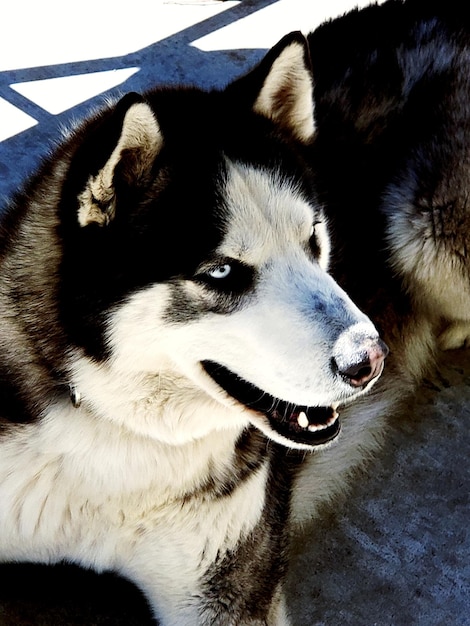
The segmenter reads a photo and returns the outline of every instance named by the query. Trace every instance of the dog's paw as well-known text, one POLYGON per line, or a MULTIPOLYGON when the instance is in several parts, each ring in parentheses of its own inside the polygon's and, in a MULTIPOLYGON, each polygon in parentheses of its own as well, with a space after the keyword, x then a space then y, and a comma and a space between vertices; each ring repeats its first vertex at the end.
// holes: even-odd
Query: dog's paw
POLYGON ((451 350, 465 348, 470 348, 470 321, 465 320, 463 321, 456 321, 449 324, 440 335, 438 339, 439 348, 443 350, 451 350))

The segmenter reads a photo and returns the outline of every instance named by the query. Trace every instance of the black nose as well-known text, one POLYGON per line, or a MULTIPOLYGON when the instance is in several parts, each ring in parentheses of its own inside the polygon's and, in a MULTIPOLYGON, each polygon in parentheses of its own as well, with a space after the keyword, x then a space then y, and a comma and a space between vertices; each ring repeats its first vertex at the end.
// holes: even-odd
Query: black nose
POLYGON ((353 354, 341 356, 336 356, 334 360, 336 371, 354 387, 359 387, 363 386, 378 376, 382 372, 384 361, 388 354, 389 350, 386 344, 379 339, 363 347, 360 351, 353 354))

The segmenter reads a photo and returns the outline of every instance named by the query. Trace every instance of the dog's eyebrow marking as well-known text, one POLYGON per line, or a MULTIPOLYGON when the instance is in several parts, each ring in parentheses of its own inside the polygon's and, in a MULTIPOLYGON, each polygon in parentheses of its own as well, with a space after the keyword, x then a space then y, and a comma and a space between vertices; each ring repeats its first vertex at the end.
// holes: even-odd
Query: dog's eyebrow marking
POLYGON ((251 265, 257 266, 267 256, 274 246, 279 250, 296 243, 308 241, 313 223, 317 220, 312 207, 302 195, 295 183, 278 173, 274 173, 247 165, 227 161, 226 199, 226 233, 218 253, 228 257, 237 258, 251 265))

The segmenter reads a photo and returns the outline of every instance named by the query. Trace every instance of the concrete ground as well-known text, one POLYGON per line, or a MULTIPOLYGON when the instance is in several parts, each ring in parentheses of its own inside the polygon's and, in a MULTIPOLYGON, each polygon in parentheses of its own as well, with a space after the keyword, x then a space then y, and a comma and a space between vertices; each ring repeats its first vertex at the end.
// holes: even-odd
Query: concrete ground
MULTIPOLYGON (((399 417, 383 451, 356 482, 346 500, 330 510, 297 543, 289 590, 289 602, 296 626, 470 626, 470 504, 469 500, 470 468, 467 459, 470 446, 470 359, 465 351, 444 354, 439 373, 417 394, 406 415, 399 417)), ((29 1, 2 8, 2 37, 0 43, 0 196, 8 196, 31 171, 65 125, 84 115, 105 96, 146 88, 157 83, 191 82, 205 87, 220 86, 251 67, 286 31, 312 28, 321 20, 367 2, 348 0, 248 0, 228 2, 183 0, 171 2, 135 0, 128 4, 82 0, 73 11, 55 0, 29 1)), ((74 567, 0 566, 0 626, 60 626, 71 625, 143 626, 152 623, 145 603, 133 586, 112 576, 97 576, 74 567)))

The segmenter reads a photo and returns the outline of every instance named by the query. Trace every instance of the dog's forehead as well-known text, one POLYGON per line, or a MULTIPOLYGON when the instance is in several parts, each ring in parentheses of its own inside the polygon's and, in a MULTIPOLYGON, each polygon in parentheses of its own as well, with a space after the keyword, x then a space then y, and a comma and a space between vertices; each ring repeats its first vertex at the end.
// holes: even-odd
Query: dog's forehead
POLYGON ((225 194, 224 237, 217 251, 223 256, 237 258, 251 264, 260 263, 274 248, 278 251, 295 243, 304 242, 309 238, 313 222, 316 218, 314 210, 302 193, 298 185, 286 178, 279 172, 240 163, 228 162, 225 194))

